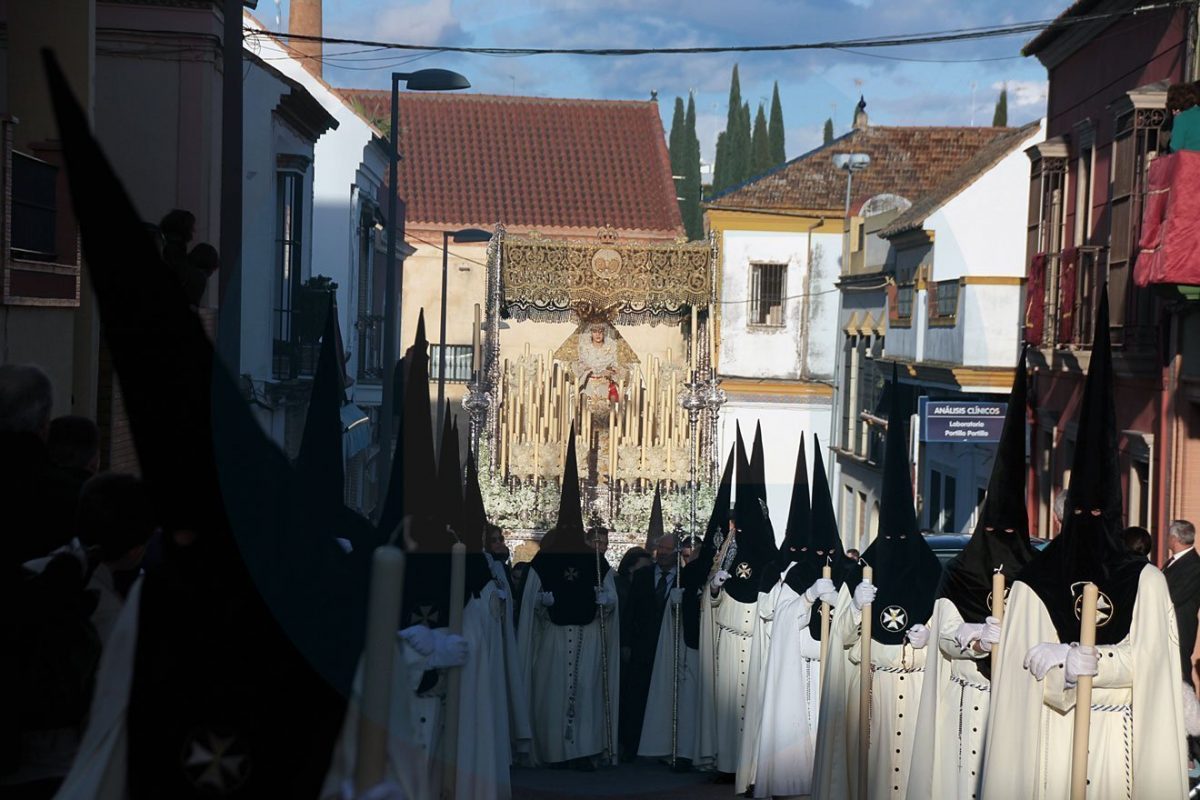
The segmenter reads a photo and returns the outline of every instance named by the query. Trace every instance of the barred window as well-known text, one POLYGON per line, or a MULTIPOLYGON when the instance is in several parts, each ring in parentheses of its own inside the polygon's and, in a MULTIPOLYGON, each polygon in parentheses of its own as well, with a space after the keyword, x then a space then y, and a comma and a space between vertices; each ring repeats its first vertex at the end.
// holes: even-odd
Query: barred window
POLYGON ((783 300, 785 293, 786 264, 778 263, 756 263, 751 265, 751 304, 749 325, 780 327, 784 326, 783 300))
POLYGON ((902 319, 910 319, 912 316, 912 309, 914 293, 914 286, 911 284, 905 284, 897 287, 896 301, 898 317, 902 319))
MULTIPOLYGON (((466 382, 471 379, 473 367, 473 354, 471 345, 453 345, 446 345, 446 382, 466 382)), ((440 344, 430 344, 430 362, 429 367, 430 379, 434 381, 438 380, 440 367, 440 344)))
POLYGON ((296 358, 296 335, 294 315, 297 303, 297 297, 302 279, 301 272, 304 184, 304 175, 290 170, 277 173, 276 240, 276 265, 274 281, 273 320, 273 374, 278 379, 295 377, 297 371, 296 358))

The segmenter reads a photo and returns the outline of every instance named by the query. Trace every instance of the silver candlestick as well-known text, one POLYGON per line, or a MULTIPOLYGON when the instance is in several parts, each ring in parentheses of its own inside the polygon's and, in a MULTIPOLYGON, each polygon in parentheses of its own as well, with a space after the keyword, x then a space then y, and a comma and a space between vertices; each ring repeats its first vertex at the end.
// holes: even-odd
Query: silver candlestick
POLYGON ((702 382, 704 403, 710 413, 710 440, 712 444, 712 457, 709 465, 710 469, 711 481, 714 485, 719 481, 720 460, 721 456, 716 446, 718 431, 718 420, 721 408, 727 401, 727 393, 720 388, 721 380, 710 370, 710 378, 702 382))
POLYGON ((488 412, 492 403, 491 396, 477 374, 475 379, 466 385, 467 391, 462 401, 462 407, 467 411, 469 418, 469 434, 472 451, 478 457, 480 435, 487 419, 488 412))

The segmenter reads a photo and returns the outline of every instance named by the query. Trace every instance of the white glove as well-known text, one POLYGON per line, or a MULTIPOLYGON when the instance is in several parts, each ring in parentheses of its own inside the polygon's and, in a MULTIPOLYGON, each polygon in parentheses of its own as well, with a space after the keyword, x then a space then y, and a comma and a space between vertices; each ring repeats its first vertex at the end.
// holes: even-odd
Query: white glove
POLYGON ((820 578, 811 585, 805 592, 805 598, 810 604, 814 604, 819 600, 832 604, 836 602, 837 590, 832 580, 824 578, 820 578))
POLYGON ((413 625, 398 632, 399 638, 422 656, 428 656, 435 650, 435 636, 431 629, 422 625, 413 625))
POLYGON ((683 596, 683 588, 681 587, 670 588, 669 595, 669 602, 673 607, 678 606, 681 604, 683 596))
POLYGON ((433 669, 461 666, 466 663, 469 653, 469 647, 466 639, 459 635, 438 631, 435 635, 435 648, 428 661, 428 668, 433 669))
POLYGON ((1025 656, 1024 665, 1036 679, 1042 680, 1051 668, 1063 665, 1071 648, 1068 644, 1054 643, 1040 643, 1031 648, 1025 656))
POLYGON ((926 626, 921 624, 917 624, 910 627, 906 632, 906 636, 910 644, 916 649, 921 649, 927 646, 930 636, 930 629, 926 626))
POLYGON ((861 611, 864 606, 873 602, 877 593, 877 587, 868 581, 864 580, 855 588, 852 599, 855 609, 861 611))
POLYGON ((538 602, 547 608, 553 606, 555 602, 555 598, 552 592, 538 592, 537 598, 538 602))
POLYGON ((710 586, 714 589, 720 589, 723 585, 731 576, 727 571, 721 569, 716 572, 710 582, 710 586))
POLYGON ((1082 676, 1095 676, 1098 672, 1099 657, 1097 649, 1093 646, 1080 646, 1071 646, 1064 661, 1066 686, 1074 686, 1077 682, 1078 678, 1082 676))
POLYGON ((597 605, 610 609, 616 605, 617 599, 614 593, 610 592, 607 588, 595 587, 594 590, 597 605))
POLYGON ((1001 627, 1000 622, 996 617, 987 616, 979 638, 979 649, 985 653, 990 653, 995 645, 999 643, 1001 634, 1001 627))
POLYGON ((353 781, 348 779, 342 782, 341 793, 341 800, 407 800, 407 796, 399 785, 390 781, 383 781, 362 794, 356 793, 353 781))
POLYGON ((508 593, 503 589, 498 588, 496 592, 496 596, 502 601, 508 601, 508 593))
POLYGON ((979 623, 963 623, 959 627, 954 637, 955 642, 960 651, 965 652, 971 649, 971 644, 980 638, 985 626, 979 623))

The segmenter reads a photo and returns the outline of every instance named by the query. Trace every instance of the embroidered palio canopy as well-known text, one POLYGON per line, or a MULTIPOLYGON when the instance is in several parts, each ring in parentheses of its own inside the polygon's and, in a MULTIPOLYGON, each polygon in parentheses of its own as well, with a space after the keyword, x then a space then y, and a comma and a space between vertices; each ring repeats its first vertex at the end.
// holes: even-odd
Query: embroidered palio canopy
POLYGON ((713 251, 708 242, 674 242, 620 241, 610 228, 591 240, 569 240, 507 235, 500 228, 490 253, 490 269, 499 270, 503 311, 516 319, 562 322, 578 317, 580 309, 606 309, 616 323, 655 322, 664 317, 674 321, 693 306, 705 307, 712 301, 713 251))

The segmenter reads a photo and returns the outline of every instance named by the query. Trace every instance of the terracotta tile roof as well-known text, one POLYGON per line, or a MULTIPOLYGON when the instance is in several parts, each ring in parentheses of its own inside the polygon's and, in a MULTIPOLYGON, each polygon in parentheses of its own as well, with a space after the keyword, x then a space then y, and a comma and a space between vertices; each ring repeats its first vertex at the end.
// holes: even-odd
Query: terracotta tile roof
POLYGON ((886 238, 921 227, 929 216, 933 214, 1011 153, 1038 130, 1041 122, 1035 121, 1020 128, 1010 129, 997 135, 942 183, 913 201, 913 205, 878 234, 886 238))
POLYGON ((846 174, 834 166, 831 156, 841 153, 868 153, 871 158, 870 167, 854 175, 852 208, 858 208, 867 198, 884 193, 898 194, 912 201, 941 184, 994 138, 1011 129, 987 127, 904 127, 870 126, 864 129, 853 130, 827 145, 800 156, 761 176, 712 198, 706 205, 711 208, 743 210, 802 210, 844 212, 846 185, 846 174))
MULTIPOLYGON (((400 195, 407 200, 409 226, 489 228, 500 221, 513 230, 584 231, 590 234, 607 225, 623 233, 659 238, 673 238, 683 231, 658 104, 651 101, 613 101, 539 98, 474 94, 400 93, 400 195)), ((390 119, 390 93, 386 90, 338 90, 378 125, 390 119)))

